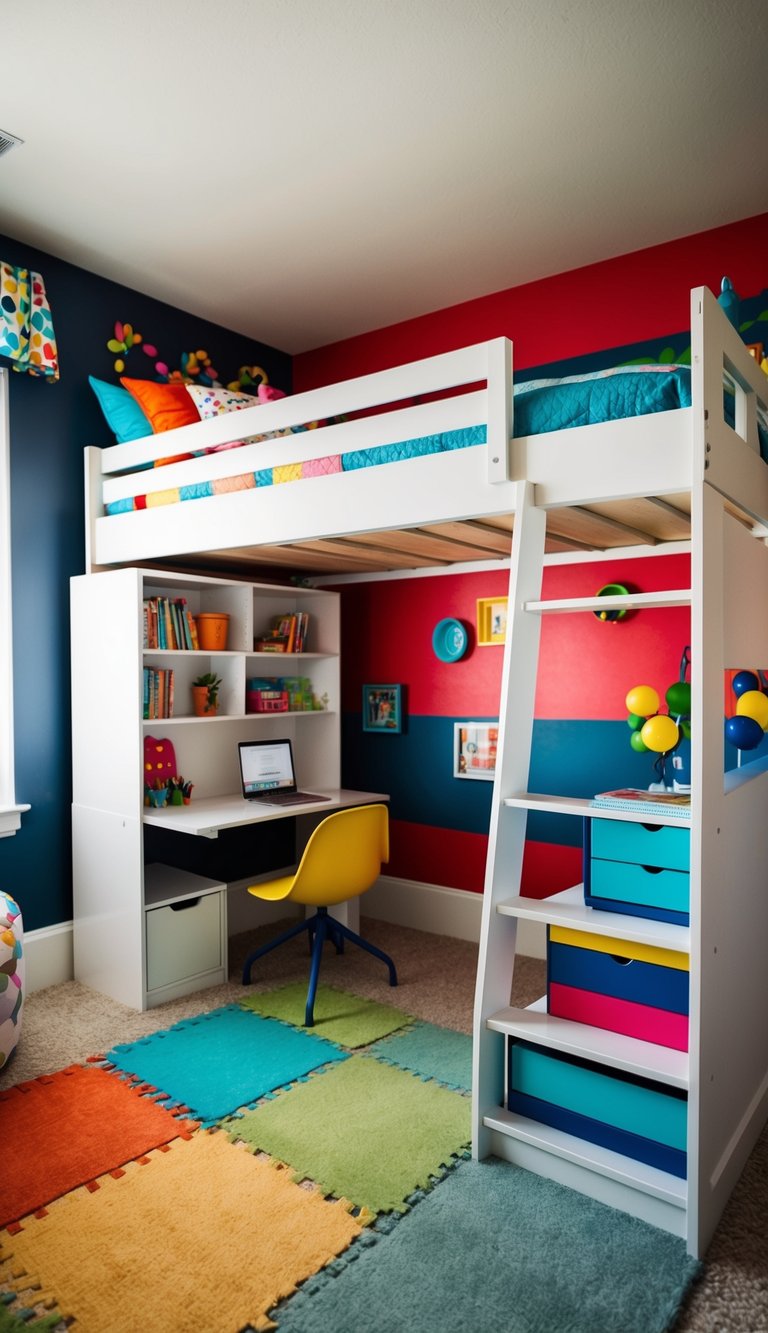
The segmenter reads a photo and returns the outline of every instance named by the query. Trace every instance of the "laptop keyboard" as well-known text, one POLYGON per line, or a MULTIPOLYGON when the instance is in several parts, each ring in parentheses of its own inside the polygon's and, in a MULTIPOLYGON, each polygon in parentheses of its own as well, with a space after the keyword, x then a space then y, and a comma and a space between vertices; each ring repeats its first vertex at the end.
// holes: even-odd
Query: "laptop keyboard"
POLYGON ((288 805, 323 802, 331 799, 326 796, 305 792, 282 793, 276 792, 263 800, 263 804, 288 805))

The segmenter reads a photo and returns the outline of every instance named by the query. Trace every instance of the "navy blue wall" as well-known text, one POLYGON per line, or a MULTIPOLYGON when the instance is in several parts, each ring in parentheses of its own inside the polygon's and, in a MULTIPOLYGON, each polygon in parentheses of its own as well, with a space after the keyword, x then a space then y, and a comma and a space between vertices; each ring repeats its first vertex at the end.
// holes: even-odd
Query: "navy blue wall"
MULTIPOLYGON (((114 444, 86 378, 88 374, 117 383, 113 354, 106 349, 116 320, 132 323, 172 369, 179 366, 181 353, 205 348, 224 383, 235 377, 240 365, 262 365, 272 383, 288 392, 291 388, 290 357, 0 235, 0 259, 41 272, 51 304, 62 378, 54 384, 22 374, 10 374, 11 474, 16 785, 17 800, 32 804, 17 835, 0 840, 0 885, 19 901, 27 930, 70 920, 72 913, 70 818, 71 794, 69 631, 69 578, 84 571, 83 446, 114 444)), ((153 362, 135 349, 127 360, 125 373, 138 378, 153 378, 153 362)), ((105 736, 104 763, 109 764, 109 741, 105 736)), ((105 889, 109 881, 109 865, 105 866, 105 889)))

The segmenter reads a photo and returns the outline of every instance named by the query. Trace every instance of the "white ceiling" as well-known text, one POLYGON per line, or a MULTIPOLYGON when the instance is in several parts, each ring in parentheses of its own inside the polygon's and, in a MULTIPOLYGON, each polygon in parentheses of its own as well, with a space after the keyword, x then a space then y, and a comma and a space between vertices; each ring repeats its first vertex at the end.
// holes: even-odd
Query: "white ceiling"
POLYGON ((768 0, 270 0, 72 0, 0 0, 0 128, 26 141, 0 158, 0 232, 208 319, 292 353, 568 269, 768 211, 768 0))

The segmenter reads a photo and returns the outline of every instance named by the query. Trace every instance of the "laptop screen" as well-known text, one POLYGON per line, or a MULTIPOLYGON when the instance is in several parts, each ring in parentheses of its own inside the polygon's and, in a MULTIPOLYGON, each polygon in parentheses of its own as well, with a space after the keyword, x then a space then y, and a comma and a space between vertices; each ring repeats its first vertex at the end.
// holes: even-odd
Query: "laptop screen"
POLYGON ((250 799, 276 791, 294 792, 297 788, 290 739, 239 742, 239 755, 243 798, 250 799))

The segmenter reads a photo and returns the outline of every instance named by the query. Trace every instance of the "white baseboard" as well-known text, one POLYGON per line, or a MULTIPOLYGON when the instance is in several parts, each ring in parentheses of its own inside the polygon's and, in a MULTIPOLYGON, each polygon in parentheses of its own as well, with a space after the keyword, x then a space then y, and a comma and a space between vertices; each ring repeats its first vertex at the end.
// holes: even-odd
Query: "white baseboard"
POLYGON ((24 989, 29 993, 73 979, 73 921, 68 921, 57 925, 24 932, 23 953, 25 966, 24 989))
MULTIPOLYGON (((480 938, 483 895, 466 891, 386 876, 382 876, 361 900, 361 914, 372 918, 429 932, 477 942, 480 938)), ((518 923, 517 947, 519 954, 542 959, 546 958, 546 933, 543 924, 521 919, 518 923)))
MULTIPOLYGON (((361 913, 376 919, 428 932, 479 942, 483 896, 470 892, 382 875, 360 902, 361 913)), ((25 991, 29 993, 73 979, 73 922, 69 922, 24 933, 25 991)), ((246 893, 250 879, 229 884, 227 897, 228 931, 230 935, 242 933, 263 924, 285 918, 289 910, 284 903, 268 904, 246 893)), ((544 959, 546 955, 545 928, 537 923, 523 920, 518 923, 518 951, 527 956, 544 959)))

